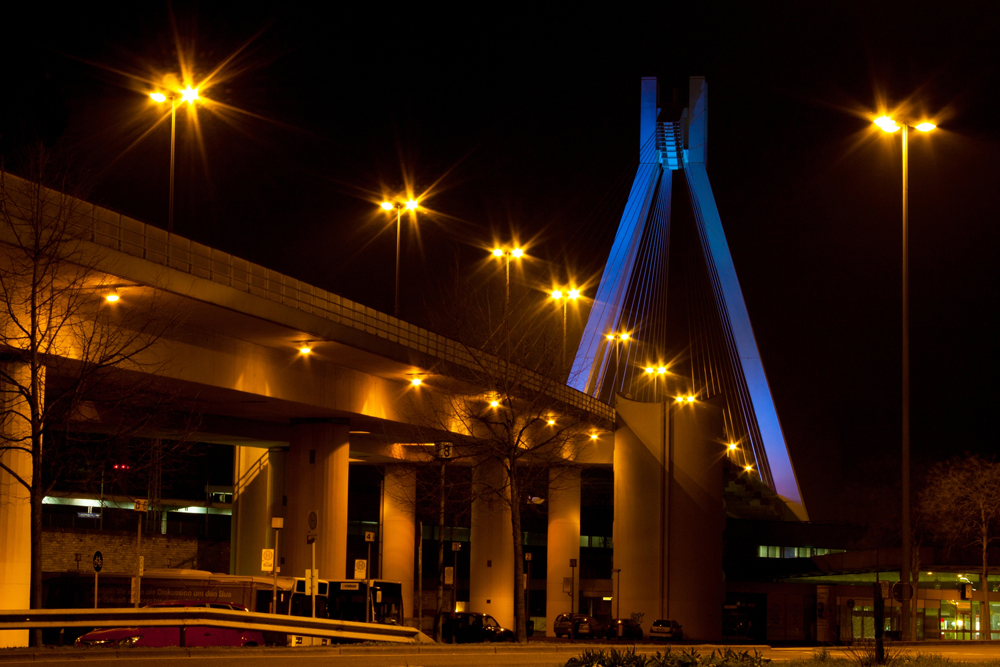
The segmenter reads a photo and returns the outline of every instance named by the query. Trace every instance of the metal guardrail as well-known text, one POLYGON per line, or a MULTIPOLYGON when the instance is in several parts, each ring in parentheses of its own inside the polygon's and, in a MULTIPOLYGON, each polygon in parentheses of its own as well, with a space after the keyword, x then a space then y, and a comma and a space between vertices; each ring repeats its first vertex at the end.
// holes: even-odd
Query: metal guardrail
POLYGON ((0 630, 17 630, 41 628, 158 627, 182 627, 205 626, 325 638, 348 641, 379 641, 401 643, 433 643, 431 639, 416 628, 344 621, 194 607, 176 608, 148 608, 0 610, 0 630))
MULTIPOLYGON (((74 200, 74 215, 79 216, 81 225, 94 243, 294 308, 465 367, 475 369, 480 366, 465 346, 448 338, 264 267, 79 199, 74 200)), ((613 423, 615 414, 612 407, 594 397, 562 384, 555 384, 546 391, 552 398, 613 423)), ((525 370, 530 384, 536 389, 554 384, 539 374, 525 370)), ((14 183, 27 190, 29 182, 7 173, 3 177, 10 180, 9 189, 14 183)), ((69 196, 50 190, 57 198, 69 196)))

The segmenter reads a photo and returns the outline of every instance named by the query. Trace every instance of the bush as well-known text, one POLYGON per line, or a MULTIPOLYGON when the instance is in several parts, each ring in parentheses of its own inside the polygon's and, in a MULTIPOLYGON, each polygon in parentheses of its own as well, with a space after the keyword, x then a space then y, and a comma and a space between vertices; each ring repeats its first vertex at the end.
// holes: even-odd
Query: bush
POLYGON ((673 652, 669 647, 665 653, 657 652, 653 655, 636 654, 634 646, 624 650, 613 649, 601 650, 588 649, 580 656, 568 659, 565 667, 763 667, 771 661, 763 657, 758 651, 754 650, 752 654, 748 651, 739 652, 729 648, 722 650, 714 650, 711 655, 702 656, 693 648, 683 651, 673 652))

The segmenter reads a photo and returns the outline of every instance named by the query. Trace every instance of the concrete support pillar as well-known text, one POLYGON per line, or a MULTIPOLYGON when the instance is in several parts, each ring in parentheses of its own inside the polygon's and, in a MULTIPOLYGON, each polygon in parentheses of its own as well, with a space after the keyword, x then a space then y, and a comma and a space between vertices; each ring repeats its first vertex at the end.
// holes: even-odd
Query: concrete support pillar
MULTIPOLYGON (((287 513, 285 482, 286 464, 288 453, 287 448, 274 447, 268 450, 268 517, 285 517, 287 513)), ((275 530, 269 530, 267 536, 266 547, 273 548, 275 544, 275 530)), ((284 552, 283 546, 279 543, 278 547, 280 551, 276 556, 276 562, 280 565, 280 559, 284 552)), ((270 519, 267 524, 270 526, 270 519)))
POLYGON ((397 466, 387 468, 383 486, 381 540, 381 567, 377 569, 382 579, 402 582, 403 606, 404 617, 408 619, 414 615, 415 547, 416 541, 415 522, 416 482, 415 471, 397 466))
MULTIPOLYGON (((470 593, 469 610, 492 615, 502 627, 514 628, 514 584, 513 540, 509 504, 499 498, 478 498, 472 503, 470 561, 470 593)), ((473 483, 479 488, 503 489, 504 472, 499 462, 487 462, 477 466, 473 472, 473 483)))
POLYGON ((321 579, 342 579, 348 577, 346 561, 349 439, 349 426, 345 420, 302 420, 293 423, 287 466, 285 489, 288 501, 280 547, 285 556, 284 575, 302 577, 311 564, 311 548, 306 542, 310 512, 317 514, 316 544, 316 565, 321 579))
MULTIPOLYGON (((26 609, 30 607, 31 542, 30 523, 30 495, 27 488, 4 470, 0 468, 0 606, 6 609, 26 609)), ((0 422, 0 448, 10 445, 31 447, 30 441, 19 441, 30 434, 29 424, 9 411, 16 410, 24 414, 26 405, 14 385, 26 386, 29 380, 27 365, 11 363, 5 365, 4 370, 16 378, 14 384, 0 383, 0 404, 4 417, 0 422)), ((0 449, 0 462, 30 484, 33 470, 31 454, 27 451, 0 449)), ((29 630, 0 631, 0 648, 28 646, 29 630)))
POLYGON ((548 494, 548 522, 546 588, 546 636, 554 636, 552 629, 555 619, 559 614, 571 612, 571 596, 564 591, 564 579, 574 575, 575 600, 579 601, 579 567, 574 570, 570 568, 570 559, 576 559, 579 566, 580 547, 581 495, 581 474, 579 468, 567 468, 552 469, 550 476, 548 494))
POLYGON ((234 450, 234 490, 232 506, 230 574, 260 576, 261 550, 266 547, 271 530, 268 511, 269 451, 261 448, 236 446, 234 450))

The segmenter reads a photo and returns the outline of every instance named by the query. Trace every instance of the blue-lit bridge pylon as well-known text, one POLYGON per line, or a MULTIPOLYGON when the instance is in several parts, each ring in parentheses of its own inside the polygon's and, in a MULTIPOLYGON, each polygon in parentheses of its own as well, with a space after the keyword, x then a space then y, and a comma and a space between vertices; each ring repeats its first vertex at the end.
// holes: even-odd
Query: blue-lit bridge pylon
POLYGON ((707 125, 707 86, 703 77, 690 78, 689 105, 660 105, 656 77, 641 79, 640 162, 567 384, 609 402, 618 394, 638 400, 674 400, 677 395, 694 395, 698 400, 721 396, 727 438, 738 446, 745 464, 803 520, 807 516, 760 356, 706 169, 707 125), (670 369, 665 375, 654 370, 663 364, 670 369), (629 340, 607 338, 628 332, 629 340), (654 373, 644 372, 652 364, 654 373))

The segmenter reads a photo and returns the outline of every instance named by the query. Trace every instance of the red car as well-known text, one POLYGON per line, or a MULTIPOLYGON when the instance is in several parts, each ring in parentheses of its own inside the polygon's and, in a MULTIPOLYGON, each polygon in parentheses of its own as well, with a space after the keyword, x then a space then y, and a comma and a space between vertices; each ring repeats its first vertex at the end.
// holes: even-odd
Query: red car
MULTIPOLYGON (((184 628, 165 626, 155 627, 137 627, 97 629, 83 635, 74 642, 77 647, 170 647, 174 646, 197 647, 220 646, 264 646, 263 634, 257 631, 224 628, 211 626, 189 626, 184 628)), ((203 607, 232 611, 247 611, 245 607, 236 603, 179 601, 151 603, 148 607, 203 607)))

